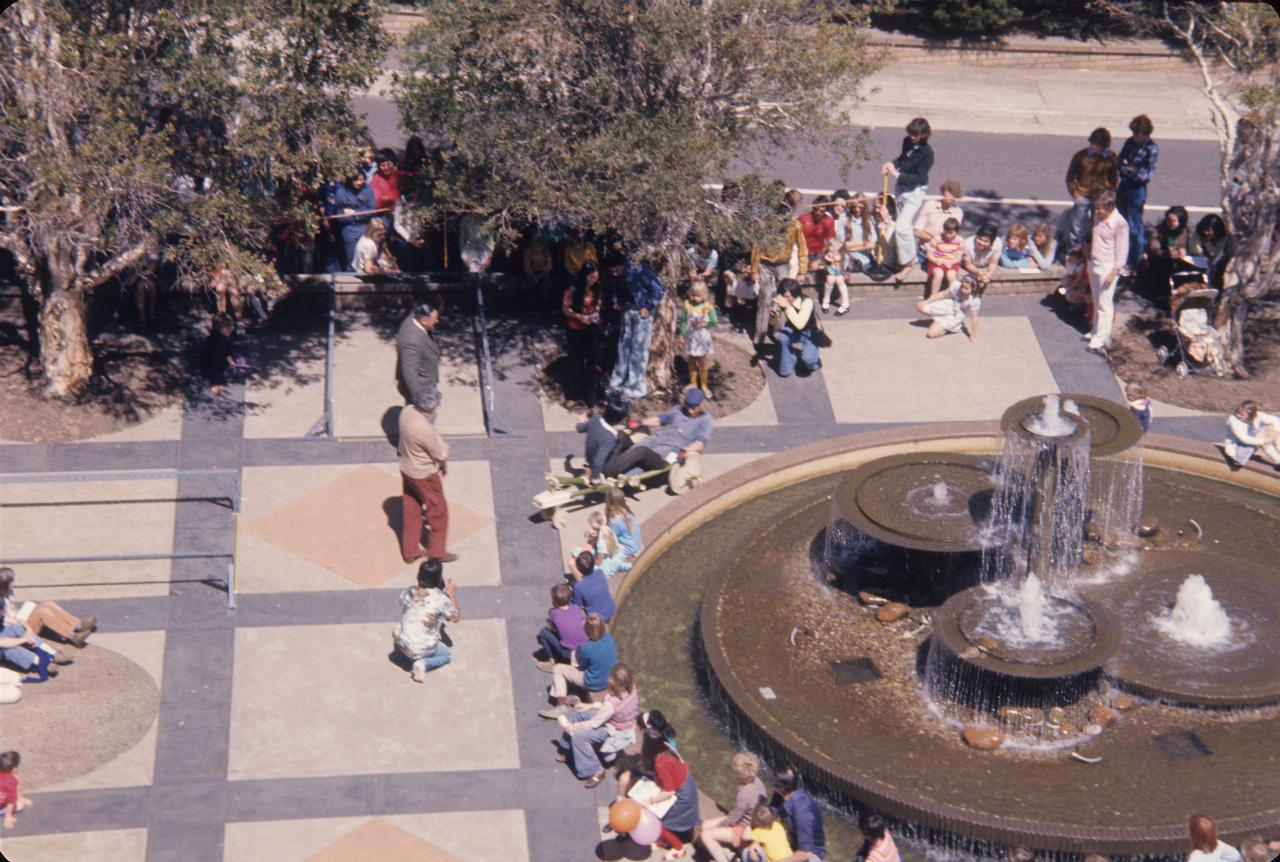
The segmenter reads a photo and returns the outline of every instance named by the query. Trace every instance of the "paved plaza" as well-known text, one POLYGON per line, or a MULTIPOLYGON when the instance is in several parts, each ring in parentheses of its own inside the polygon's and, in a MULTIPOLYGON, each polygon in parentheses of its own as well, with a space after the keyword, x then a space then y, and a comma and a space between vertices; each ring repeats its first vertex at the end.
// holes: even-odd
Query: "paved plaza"
MULTIPOLYGON (((247 410, 189 400, 120 435, 72 444, 0 444, 0 473, 229 468, 240 476, 238 608, 227 612, 220 559, 19 566, 18 600, 56 598, 77 614, 97 614, 100 632, 55 683, 25 688, 23 708, 56 697, 65 723, 53 728, 5 720, 5 747, 23 750, 23 786, 36 802, 2 843, 8 859, 122 862, 349 862, 399 860, 591 860, 613 782, 586 791, 552 755, 553 724, 537 718, 548 680, 531 658, 551 587, 585 525, 586 511, 575 510, 561 533, 534 517, 529 499, 544 487, 543 474, 582 450, 569 413, 541 398, 533 367, 557 339, 501 318, 492 327, 497 412, 514 433, 487 438, 469 314, 445 306, 442 429, 449 440, 450 548, 461 557, 445 570, 457 582, 462 621, 450 627, 455 660, 419 686, 388 659, 399 591, 414 577, 399 555, 400 486, 394 447, 387 437, 400 403, 393 382, 394 350, 386 317, 343 311, 334 360, 335 440, 303 438, 325 409, 323 340, 294 358, 290 373, 235 388, 247 410)), ((995 419, 1014 400, 1056 389, 1122 399, 1106 361, 1083 350, 1079 332, 1034 296, 990 296, 984 301, 977 343, 958 335, 928 343, 906 295, 860 298, 847 316, 826 323, 833 340, 821 371, 807 378, 768 376, 758 400, 719 424, 705 460, 706 478, 825 437, 908 424, 995 419)), ((236 543, 236 518, 196 476, 131 481, 5 484, 0 531, 6 558, 230 550, 236 543)), ((1156 407, 1154 431, 1208 440, 1220 438, 1223 417, 1156 407)), ((635 509, 644 520, 672 501, 664 489, 641 493, 635 509)))

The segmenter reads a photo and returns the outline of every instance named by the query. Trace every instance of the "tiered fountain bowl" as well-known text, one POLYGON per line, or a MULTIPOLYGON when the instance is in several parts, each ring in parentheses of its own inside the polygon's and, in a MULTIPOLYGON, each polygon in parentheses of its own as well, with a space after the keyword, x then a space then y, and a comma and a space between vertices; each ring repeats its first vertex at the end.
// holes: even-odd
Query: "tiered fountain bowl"
MULTIPOLYGON (((985 855, 998 845, 1022 844, 1065 857, 1094 851, 1123 857, 1183 854, 1187 811, 1210 810, 1229 842, 1255 833, 1280 834, 1280 707, 1268 671, 1280 665, 1280 602, 1273 550, 1280 531, 1280 475, 1257 466, 1231 473, 1210 446, 1150 435, 1145 438, 1144 517, 1162 525, 1123 554, 1087 555, 1081 581, 1071 595, 1051 591, 1049 602, 1068 602, 1085 622, 1052 650, 1022 652, 984 638, 978 588, 965 587, 892 623, 881 623, 854 591, 830 589, 824 535, 838 509, 862 531, 971 548, 965 537, 905 519, 906 493, 937 481, 980 495, 988 479, 975 478, 1000 444, 996 423, 968 423, 856 435, 779 453, 709 482, 646 522, 646 534, 656 537, 622 588, 614 632, 650 703, 673 715, 693 769, 712 791, 732 796, 732 787, 715 785, 734 746, 747 745, 772 763, 793 762, 825 794, 890 815, 904 838, 985 855), (921 689, 933 641, 974 670, 1029 682, 1030 692, 980 709, 1033 704, 1031 720, 1062 732, 1057 741, 976 751, 921 689), (1230 615, 1247 608, 1248 643, 1238 651, 1203 653, 1174 668, 1175 646, 1160 640, 1148 621, 1169 611, 1180 577, 1201 572, 1230 615), (1066 678, 1089 675, 1075 705, 1033 680, 1066 678), (1086 727, 1103 706, 1120 719, 1100 731, 1086 727), (882 495, 862 497, 844 480, 860 475, 882 495), (1179 681, 1197 661, 1205 667, 1195 682, 1179 681), (945 480, 935 479, 944 464, 960 465, 945 480)), ((1121 427, 1128 411, 1117 405, 1101 410, 1121 427)))

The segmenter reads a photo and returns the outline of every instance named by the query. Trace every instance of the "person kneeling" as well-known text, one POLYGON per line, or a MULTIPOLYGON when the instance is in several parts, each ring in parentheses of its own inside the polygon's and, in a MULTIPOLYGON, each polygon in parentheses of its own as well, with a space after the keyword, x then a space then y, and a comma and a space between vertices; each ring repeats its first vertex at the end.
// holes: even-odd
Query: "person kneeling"
POLYGON ((776 337, 779 346, 778 373, 780 377, 790 376, 796 368, 797 357, 792 347, 798 346, 800 353, 798 360, 804 370, 810 372, 821 368, 818 346, 815 342, 817 323, 813 300, 803 296, 797 282, 792 279, 785 279, 779 282, 773 302, 782 318, 776 337))
POLYGON ((399 599, 403 609, 401 620, 392 631, 395 647, 412 662, 412 679, 419 683, 425 682, 425 673, 451 662, 451 651, 441 638, 445 622, 457 622, 460 617, 454 581, 443 579, 441 560, 429 559, 420 566, 417 577, 417 586, 406 588, 399 599))

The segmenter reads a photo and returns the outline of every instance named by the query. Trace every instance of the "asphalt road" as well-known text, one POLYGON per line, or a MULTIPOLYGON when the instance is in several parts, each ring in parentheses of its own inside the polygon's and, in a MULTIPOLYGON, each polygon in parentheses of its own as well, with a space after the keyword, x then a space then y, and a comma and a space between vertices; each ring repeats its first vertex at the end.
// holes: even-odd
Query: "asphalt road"
MULTIPOLYGON (((1064 178, 1072 154, 1084 146, 1089 129, 1082 129, 1079 137, 938 131, 931 138, 937 158, 931 174, 931 192, 948 176, 960 179, 966 195, 1058 201, 1067 199, 1064 178)), ((897 155, 903 133, 901 129, 881 128, 871 130, 871 144, 876 157, 854 170, 846 183, 840 179, 838 163, 828 147, 794 144, 781 151, 750 155, 739 161, 744 168, 756 168, 767 177, 781 177, 790 187, 816 189, 846 188, 869 190, 881 188, 879 165, 885 159, 897 155)), ((1158 139, 1160 154, 1156 175, 1148 190, 1148 214, 1154 205, 1214 206, 1218 197, 1218 156, 1215 142, 1158 139)), ((363 97, 353 100, 357 111, 364 115, 378 145, 401 147, 404 139, 394 107, 384 99, 363 97)), ((1127 130, 1113 129, 1117 150, 1127 135, 1127 130)))

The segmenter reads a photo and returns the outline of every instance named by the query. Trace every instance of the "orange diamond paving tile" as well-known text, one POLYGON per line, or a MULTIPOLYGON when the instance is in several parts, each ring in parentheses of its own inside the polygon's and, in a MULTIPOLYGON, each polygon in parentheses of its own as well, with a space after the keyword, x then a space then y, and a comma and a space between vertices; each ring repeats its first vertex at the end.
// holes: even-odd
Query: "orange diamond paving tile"
POLYGON ((380 818, 373 818, 309 858, 306 862, 461 862, 460 859, 380 818))
MULTIPOLYGON (((399 528, 401 516, 401 481, 399 475, 368 465, 361 465, 334 480, 275 509, 250 524, 246 529, 266 541, 364 587, 377 587, 399 573, 403 566, 399 550, 399 528)), ((450 502, 449 545, 453 546, 493 523, 493 519, 468 507, 450 502)))

